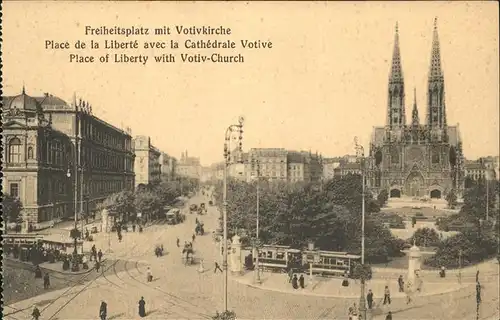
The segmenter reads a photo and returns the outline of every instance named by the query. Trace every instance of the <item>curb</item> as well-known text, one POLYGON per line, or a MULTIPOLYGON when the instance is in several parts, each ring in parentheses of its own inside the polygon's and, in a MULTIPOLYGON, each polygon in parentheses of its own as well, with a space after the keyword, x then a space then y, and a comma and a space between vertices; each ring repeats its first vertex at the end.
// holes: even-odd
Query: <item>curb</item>
MULTIPOLYGON (((230 279, 240 284, 257 289, 268 291, 277 292, 285 294, 290 294, 306 296, 312 296, 328 298, 353 299, 359 300, 359 297, 353 296, 347 296, 337 295, 318 293, 312 292, 306 288, 305 290, 291 291, 275 288, 265 286, 246 282, 232 276, 230 279)), ((446 290, 442 292, 427 294, 421 294, 418 296, 423 297, 438 296, 451 293, 456 292, 475 285, 476 284, 468 284, 463 286, 456 289, 450 290, 446 290)), ((406 297, 392 297, 391 295, 391 299, 406 299, 406 297)))
MULTIPOLYGON (((40 266, 40 269, 46 270, 60 274, 67 275, 82 275, 90 273, 94 268, 89 267, 89 269, 82 271, 75 272, 67 271, 62 271, 56 270, 42 266, 40 266)), ((34 267, 35 266, 31 263, 14 259, 9 257, 4 257, 4 259, 13 262, 15 262, 34 267)), ((108 259, 103 259, 102 262, 104 262, 108 259)))

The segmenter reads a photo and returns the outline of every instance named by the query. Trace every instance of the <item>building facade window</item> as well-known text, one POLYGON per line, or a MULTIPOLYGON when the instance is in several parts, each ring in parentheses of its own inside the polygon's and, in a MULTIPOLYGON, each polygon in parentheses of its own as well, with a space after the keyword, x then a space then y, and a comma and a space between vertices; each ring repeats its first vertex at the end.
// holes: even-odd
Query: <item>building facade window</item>
POLYGON ((29 146, 31 147, 28 147, 28 159, 32 159, 34 158, 34 154, 33 147, 29 146))
POLYGON ((21 143, 20 139, 16 138, 13 138, 9 143, 9 149, 8 158, 10 163, 21 163, 21 143))
POLYGON ((18 198, 19 196, 19 184, 17 183, 11 183, 10 186, 10 195, 15 198, 18 198))

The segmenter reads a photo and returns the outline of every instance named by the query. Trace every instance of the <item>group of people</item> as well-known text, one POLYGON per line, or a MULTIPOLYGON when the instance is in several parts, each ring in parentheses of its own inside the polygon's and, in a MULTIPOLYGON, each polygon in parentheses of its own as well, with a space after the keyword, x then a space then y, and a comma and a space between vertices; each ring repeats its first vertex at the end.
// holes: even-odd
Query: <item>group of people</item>
POLYGON ((38 279, 39 279, 43 278, 43 280, 44 289, 49 289, 50 287, 50 277, 48 272, 46 272, 42 277, 42 272, 40 267, 37 265, 35 268, 35 278, 38 279))
POLYGON ((288 282, 292 284, 293 289, 299 289, 299 287, 302 289, 306 288, 305 287, 305 279, 303 274, 301 274, 298 278, 296 273, 295 275, 292 268, 290 268, 288 272, 288 282))
MULTIPOLYGON (((138 301, 138 314, 142 319, 142 317, 146 317, 146 313, 145 308, 146 303, 143 296, 142 298, 138 301)), ((108 311, 107 310, 107 303, 104 301, 102 301, 99 310, 99 316, 101 320, 106 320, 107 318, 108 311)))

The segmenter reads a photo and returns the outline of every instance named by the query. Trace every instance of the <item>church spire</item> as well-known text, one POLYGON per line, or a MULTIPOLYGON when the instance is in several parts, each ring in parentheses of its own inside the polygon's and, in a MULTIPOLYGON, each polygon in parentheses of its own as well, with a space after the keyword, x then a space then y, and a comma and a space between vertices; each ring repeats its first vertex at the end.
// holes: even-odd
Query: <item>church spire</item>
POLYGON ((427 125, 432 128, 446 128, 445 96, 445 90, 444 79, 441 62, 440 47, 437 24, 437 18, 435 18, 434 23, 432 45, 431 58, 428 79, 428 92, 426 122, 427 125))
POLYGON ((434 25, 432 45, 431 57, 429 77, 429 80, 442 80, 443 75, 441 66, 441 62, 440 47, 438 31, 437 24, 437 16, 434 20, 434 25))
POLYGON ((405 96, 403 72, 401 66, 401 56, 399 44, 399 32, 398 23, 396 23, 392 61, 389 79, 388 101, 387 120, 387 124, 390 129, 404 126, 406 124, 405 107, 405 96))
POLYGON ((414 100, 412 114, 412 126, 416 127, 419 126, 420 122, 417 105, 416 98, 416 88, 414 88, 414 100))
POLYGON ((390 81, 391 83, 396 82, 402 82, 403 80, 403 74, 401 66, 401 57, 399 43, 399 35, 398 24, 396 21, 395 32, 394 45, 393 50, 392 63, 390 75, 390 81))

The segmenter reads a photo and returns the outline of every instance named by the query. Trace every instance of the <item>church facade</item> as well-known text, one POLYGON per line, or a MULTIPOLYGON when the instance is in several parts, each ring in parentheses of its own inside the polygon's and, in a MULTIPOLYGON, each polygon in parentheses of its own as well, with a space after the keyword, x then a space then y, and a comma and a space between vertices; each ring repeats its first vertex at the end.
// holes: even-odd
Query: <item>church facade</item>
POLYGON ((367 178, 367 182, 375 195, 385 188, 391 198, 407 197, 416 198, 445 198, 448 192, 453 190, 460 195, 463 189, 464 177, 464 159, 462 149, 462 143, 458 126, 449 126, 447 122, 444 77, 441 65, 441 58, 437 24, 435 19, 434 25, 430 66, 428 78, 425 122, 421 124, 416 101, 416 92, 414 88, 411 121, 407 122, 405 101, 406 91, 400 53, 398 28, 396 24, 396 30, 391 68, 388 84, 388 97, 386 125, 382 127, 375 127, 372 134, 367 178))

